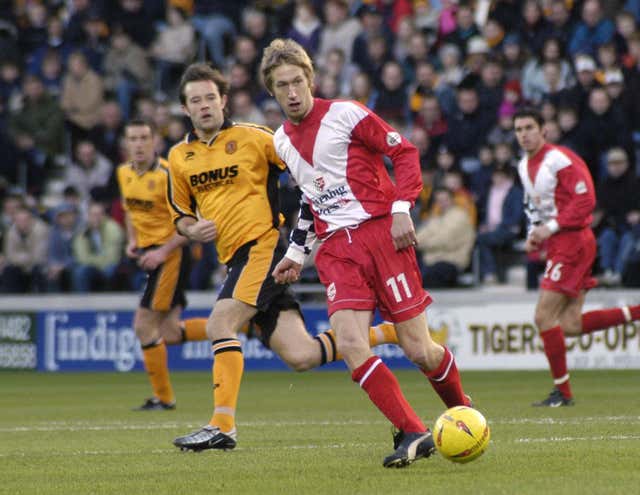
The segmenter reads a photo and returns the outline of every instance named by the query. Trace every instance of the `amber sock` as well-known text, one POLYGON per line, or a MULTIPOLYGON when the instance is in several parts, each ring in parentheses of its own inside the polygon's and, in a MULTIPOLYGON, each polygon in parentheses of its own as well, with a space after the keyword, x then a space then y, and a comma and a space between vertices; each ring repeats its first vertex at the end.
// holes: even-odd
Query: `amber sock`
POLYGON ((213 380, 213 397, 214 411, 209 424, 218 427, 224 432, 228 432, 235 428, 235 413, 243 371, 244 364, 240 340, 228 338, 214 341, 212 346, 214 357, 212 372, 213 380))

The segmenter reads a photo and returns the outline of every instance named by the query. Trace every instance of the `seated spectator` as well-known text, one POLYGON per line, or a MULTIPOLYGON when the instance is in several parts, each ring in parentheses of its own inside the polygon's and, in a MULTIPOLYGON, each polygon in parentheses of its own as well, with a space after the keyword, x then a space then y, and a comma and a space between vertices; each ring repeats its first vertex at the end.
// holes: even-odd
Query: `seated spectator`
POLYGON ((433 191, 435 205, 437 205, 438 215, 432 215, 416 228, 417 248, 422 264, 421 270, 425 287, 434 288, 456 286, 458 276, 469 266, 474 243, 475 230, 464 210, 453 203, 453 192, 445 188, 440 188, 433 191))
POLYGON ((286 37, 292 39, 300 44, 307 52, 310 56, 314 56, 318 50, 322 25, 317 15, 312 2, 306 0, 296 2, 294 14, 290 29, 287 33, 286 37))
POLYGON ((525 99, 532 103, 537 103, 541 101, 544 95, 550 92, 550 87, 549 74, 545 74, 545 65, 550 62, 553 66, 557 66, 558 72, 556 79, 556 84, 562 88, 568 87, 574 84, 571 65, 565 60, 560 40, 556 38, 549 38, 544 43, 541 54, 537 57, 530 60, 523 69, 522 79, 523 85, 522 91, 525 99))
POLYGON ((265 121, 265 125, 275 131, 282 125, 284 121, 284 117, 279 105, 275 100, 270 98, 264 101, 261 106, 262 112, 264 115, 265 121))
POLYGON ((231 120, 235 122, 246 122, 264 125, 265 123, 265 116, 258 106, 253 101, 250 93, 246 90, 238 90, 231 95, 229 103, 231 115, 231 120))
POLYGON ((600 280, 603 285, 610 286, 620 285, 624 266, 633 244, 632 230, 640 225, 640 183, 629 166, 628 156, 624 149, 617 147, 608 151, 606 160, 607 164, 607 175, 597 187, 597 207, 595 212, 593 225, 598 233, 598 245, 600 257, 600 266, 604 273, 600 280))
POLYGON ((104 61, 104 70, 105 74, 104 81, 105 88, 115 94, 123 114, 123 119, 128 121, 131 110, 132 101, 136 93, 151 89, 152 70, 147 58, 146 52, 139 46, 135 44, 127 33, 121 29, 116 29, 111 38, 111 44, 104 61))
POLYGON ((46 276, 47 280, 47 288, 49 292, 58 292, 71 290, 71 274, 74 261, 72 247, 72 242, 80 223, 77 207, 71 203, 62 203, 53 211, 52 225, 49 235, 49 248, 48 252, 46 276))
POLYGON ((494 169, 492 176, 492 183, 487 198, 486 205, 483 209, 484 215, 479 227, 476 242, 479 251, 480 263, 480 280, 486 283, 496 283, 498 279, 498 269, 495 256, 495 251, 510 246, 520 233, 523 216, 523 191, 514 181, 514 169, 507 167, 494 169))
POLYGON ((233 16, 237 11, 238 7, 236 3, 225 0, 193 0, 194 14, 191 20, 194 27, 200 36, 200 44, 198 56, 199 60, 206 60, 206 50, 210 59, 219 68, 224 68, 226 55, 225 48, 225 42, 233 38, 236 32, 233 16))
POLYGON ((61 99, 61 107, 64 112, 74 145, 78 140, 87 138, 91 130, 97 125, 100 118, 100 111, 103 104, 103 79, 90 68, 83 53, 78 50, 69 57, 67 74, 64 78, 61 99))
POLYGON ((91 203, 88 210, 86 227, 76 234, 73 239, 72 248, 75 262, 72 272, 72 291, 85 293, 94 290, 108 290, 113 288, 118 266, 122 257, 124 242, 124 233, 120 225, 106 215, 104 206, 100 203, 91 203))
POLYGON ((98 124, 93 128, 89 134, 89 140, 95 144, 97 150, 113 163, 119 163, 121 160, 120 146, 119 141, 122 133, 123 127, 122 113, 118 104, 115 100, 108 100, 103 103, 100 113, 98 124))
POLYGON ((169 5, 166 14, 167 25, 159 31, 150 49, 151 54, 155 61, 155 70, 156 74, 155 83, 156 94, 160 97, 174 96, 175 91, 181 72, 194 56, 195 36, 195 31, 192 25, 188 20, 186 12, 180 8, 169 5))
POLYGON ((44 274, 47 256, 49 228, 47 224, 36 216, 26 207, 20 205, 14 214, 14 221, 8 231, 4 242, 5 266, 2 272, 2 279, 3 291, 9 293, 45 292, 45 279, 44 274))
POLYGON ((604 17, 600 0, 586 0, 582 6, 581 17, 581 21, 577 23, 576 27, 569 41, 568 49, 570 54, 585 53, 595 57, 597 48, 603 44, 612 41, 615 33, 615 28, 614 24, 611 20, 604 17))
MULTIPOLYGON (((472 193, 464 186, 464 176, 461 170, 453 168, 445 174, 443 182, 444 186, 453 192, 454 196, 454 203, 462 208, 467 214, 470 222, 475 228, 478 220, 477 209, 472 193)), ((432 209, 432 213, 437 214, 438 209, 436 204, 432 209)))
POLYGON ((404 74, 400 65, 394 61, 390 61, 384 64, 382 74, 381 87, 377 90, 373 99, 373 109, 379 116, 387 121, 397 122, 405 127, 409 122, 409 106, 407 90, 404 81, 404 74))
POLYGON ((89 199, 91 192, 94 188, 103 188, 108 186, 112 175, 113 168, 113 164, 105 157, 101 153, 97 152, 94 144, 86 139, 78 142, 75 149, 74 160, 67 167, 64 181, 67 186, 73 186, 80 194, 84 201, 89 199))

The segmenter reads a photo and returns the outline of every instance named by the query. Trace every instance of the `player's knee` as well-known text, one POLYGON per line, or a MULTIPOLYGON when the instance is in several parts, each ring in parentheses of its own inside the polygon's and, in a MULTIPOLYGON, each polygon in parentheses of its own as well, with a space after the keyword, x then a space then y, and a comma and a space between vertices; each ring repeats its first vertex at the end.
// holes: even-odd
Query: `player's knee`
POLYGON ((356 355, 360 353, 365 352, 369 349, 368 343, 363 342, 357 335, 350 335, 338 334, 337 342, 337 346, 341 353, 345 358, 356 355))
POLYGON ((571 318, 566 318, 561 321, 561 327, 563 331, 566 335, 575 336, 579 336, 582 332, 582 328, 581 319, 571 318))
POLYGON ((157 329, 143 325, 136 325, 134 330, 136 335, 142 346, 145 346, 156 341, 161 337, 157 329))

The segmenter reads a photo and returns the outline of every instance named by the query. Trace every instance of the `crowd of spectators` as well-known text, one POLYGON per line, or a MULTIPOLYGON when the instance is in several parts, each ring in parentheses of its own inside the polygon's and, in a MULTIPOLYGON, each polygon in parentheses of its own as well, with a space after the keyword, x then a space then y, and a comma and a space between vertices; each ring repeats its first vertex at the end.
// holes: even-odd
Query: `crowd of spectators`
MULTIPOLYGON (((379 114, 419 148, 424 187, 413 214, 421 243, 419 257, 427 285, 455 286, 475 263, 480 283, 504 282, 503 254, 525 235, 522 196, 515 169, 519 156, 511 118, 520 105, 533 104, 543 109, 549 141, 569 147, 585 158, 597 186, 598 204, 594 221, 599 247, 598 268, 603 285, 638 284, 640 261, 640 22, 640 1, 562 0, 278 0, 274 1, 160 0, 18 0, 0 3, 0 181, 1 290, 7 292, 117 290, 138 289, 143 275, 123 254, 123 217, 114 169, 126 160, 121 143, 122 124, 134 116, 153 121, 159 130, 156 149, 161 156, 189 130, 175 94, 182 69, 194 60, 208 60, 230 80, 228 114, 233 121, 249 121, 277 128, 283 117, 276 102, 261 87, 257 70, 263 48, 275 37, 292 37, 309 51, 317 68, 316 93, 319 97, 356 99, 379 114)), ((193 272, 191 288, 208 288, 219 269, 211 245, 192 246, 199 266, 193 272)), ((297 211, 296 193, 285 175, 282 179, 282 206, 290 229, 297 211)), ((528 256, 528 286, 533 287, 544 264, 544 251, 528 256)))

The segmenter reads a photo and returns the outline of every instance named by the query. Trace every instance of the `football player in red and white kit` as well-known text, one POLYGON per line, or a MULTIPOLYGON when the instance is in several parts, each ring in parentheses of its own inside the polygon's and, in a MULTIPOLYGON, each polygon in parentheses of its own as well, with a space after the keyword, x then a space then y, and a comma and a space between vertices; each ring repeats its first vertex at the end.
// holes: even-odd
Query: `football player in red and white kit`
POLYGON ((449 350, 431 340, 424 311, 432 299, 424 290, 414 251, 416 235, 409 211, 422 187, 417 149, 385 122, 365 107, 352 101, 314 99, 312 95, 314 77, 312 63, 303 48, 292 40, 276 39, 265 49, 261 65, 261 73, 267 90, 276 97, 288 120, 274 134, 275 149, 301 190, 303 196, 299 221, 291 236, 289 250, 272 273, 280 284, 298 280, 304 260, 316 238, 323 240, 315 258, 319 276, 326 288, 330 321, 337 335, 337 345, 356 382, 366 391, 372 401, 399 431, 394 440, 395 452, 384 459, 384 467, 404 467, 420 457, 428 457, 435 448, 431 434, 403 396, 396 378, 379 358, 373 355, 365 337, 375 309, 385 318, 394 322, 400 343, 405 353, 423 372, 448 407, 467 404, 453 356, 449 350), (396 184, 391 181, 382 161, 385 155, 392 159, 396 184))
POLYGON ((514 115, 514 128, 520 146, 526 154, 517 166, 525 194, 525 207, 531 224, 526 242, 526 249, 533 252, 546 240, 547 260, 535 313, 535 322, 539 329, 555 386, 547 398, 532 405, 555 407, 573 405, 566 356, 565 335, 576 336, 640 319, 640 305, 610 308, 582 313, 586 291, 597 285, 590 272, 596 255, 596 240, 590 227, 595 203, 594 185, 587 166, 579 156, 567 148, 550 144, 545 140, 542 116, 535 108, 523 108, 514 115))

